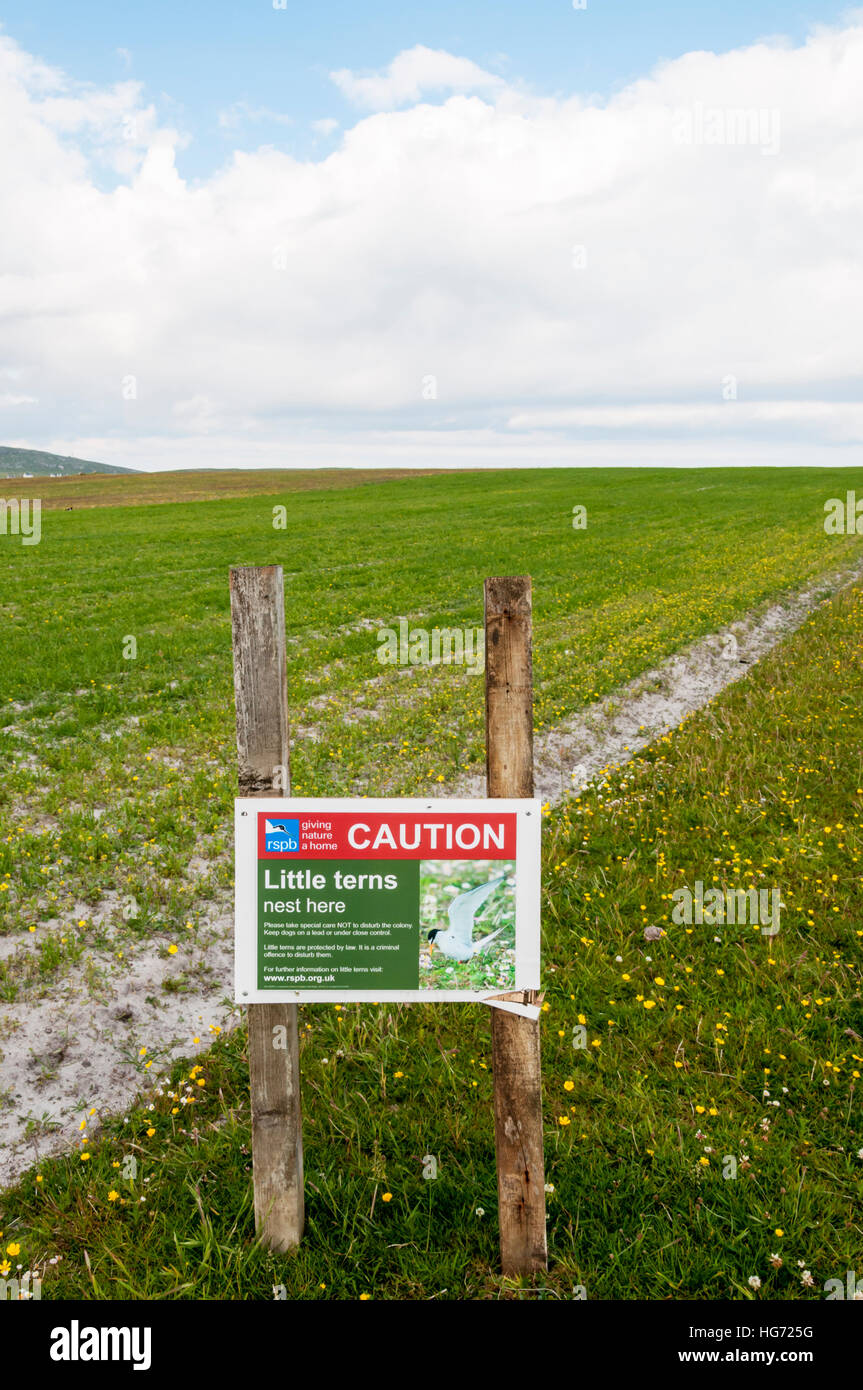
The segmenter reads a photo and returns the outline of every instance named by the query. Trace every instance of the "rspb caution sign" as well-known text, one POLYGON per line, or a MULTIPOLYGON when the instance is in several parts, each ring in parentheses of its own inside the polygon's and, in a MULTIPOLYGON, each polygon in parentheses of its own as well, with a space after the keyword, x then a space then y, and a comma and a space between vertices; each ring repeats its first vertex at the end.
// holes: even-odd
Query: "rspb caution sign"
POLYGON ((541 804, 538 800, 296 799, 240 799, 235 804, 236 898, 235 933, 235 998, 238 1003, 459 1000, 476 1001, 504 993, 540 987, 540 852, 541 804))

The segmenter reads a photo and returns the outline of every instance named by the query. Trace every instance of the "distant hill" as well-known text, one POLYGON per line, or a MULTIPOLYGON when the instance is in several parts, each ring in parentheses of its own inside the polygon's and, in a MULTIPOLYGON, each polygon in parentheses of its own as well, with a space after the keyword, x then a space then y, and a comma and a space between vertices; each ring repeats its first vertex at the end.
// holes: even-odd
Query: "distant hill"
POLYGON ((128 474, 135 470, 55 454, 38 450, 0 446, 0 478, 31 476, 62 476, 99 473, 128 474))

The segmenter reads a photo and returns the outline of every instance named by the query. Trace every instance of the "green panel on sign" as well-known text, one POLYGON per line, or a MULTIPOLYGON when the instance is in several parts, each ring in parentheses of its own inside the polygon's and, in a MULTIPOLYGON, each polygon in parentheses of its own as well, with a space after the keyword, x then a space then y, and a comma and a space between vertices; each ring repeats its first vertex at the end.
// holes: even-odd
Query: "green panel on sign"
POLYGON ((258 861, 258 989, 416 990, 419 986, 420 917, 418 860, 313 862, 289 859, 258 861))

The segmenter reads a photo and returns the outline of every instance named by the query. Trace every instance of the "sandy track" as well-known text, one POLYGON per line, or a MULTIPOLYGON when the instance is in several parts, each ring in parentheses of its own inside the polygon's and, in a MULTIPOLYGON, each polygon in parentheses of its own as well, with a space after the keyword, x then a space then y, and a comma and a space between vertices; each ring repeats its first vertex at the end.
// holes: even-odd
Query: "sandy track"
MULTIPOLYGON (((820 578, 805 589, 690 646, 534 741, 535 794, 554 804, 572 789, 577 790, 605 767, 626 762, 661 735, 678 726, 684 718, 713 699, 723 688, 745 676, 755 663, 789 633, 797 629, 818 604, 843 587, 863 577, 863 561, 851 570, 820 578)), ((446 789, 445 795, 485 796, 485 782, 480 774, 462 778, 455 787, 446 789)))

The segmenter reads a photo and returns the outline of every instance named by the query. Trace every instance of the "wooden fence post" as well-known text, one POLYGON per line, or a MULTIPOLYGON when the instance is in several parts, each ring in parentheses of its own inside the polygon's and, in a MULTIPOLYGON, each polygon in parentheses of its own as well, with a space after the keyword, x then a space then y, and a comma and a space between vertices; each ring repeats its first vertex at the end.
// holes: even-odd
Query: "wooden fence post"
MULTIPOLYGON (((501 1262, 504 1275, 530 1274, 547 1268, 539 1022, 491 1007, 491 1023, 501 1262)), ((523 576, 485 579, 485 633, 487 797, 533 797, 533 727, 531 579, 523 576)), ((523 991, 501 997, 517 1002, 537 1003, 536 991, 523 991)))
MULTIPOLYGON (((290 796, 289 745, 283 578, 281 566, 231 568, 230 577, 235 692, 240 795, 245 797, 290 796)), ((248 1014, 254 1198, 256 1229, 267 1247, 277 1251, 287 1251, 300 1243, 304 1222, 303 1167, 297 1010, 296 1004, 250 1004, 248 1014)))

